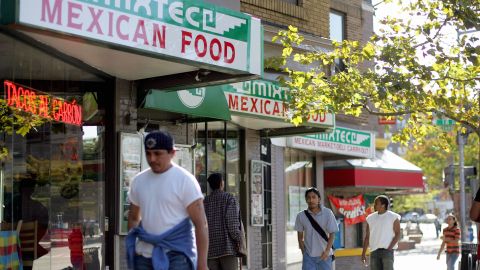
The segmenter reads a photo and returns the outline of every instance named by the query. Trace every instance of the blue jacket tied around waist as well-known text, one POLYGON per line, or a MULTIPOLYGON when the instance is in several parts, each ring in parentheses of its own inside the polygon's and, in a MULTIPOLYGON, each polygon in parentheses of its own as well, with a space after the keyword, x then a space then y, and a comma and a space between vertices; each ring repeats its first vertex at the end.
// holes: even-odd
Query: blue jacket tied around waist
POLYGON ((152 262, 154 270, 168 270, 169 266, 169 261, 166 253, 163 249, 180 252, 188 257, 194 269, 197 269, 197 254, 194 245, 194 238, 192 234, 192 225, 189 218, 187 218, 167 231, 159 235, 155 235, 147 233, 141 224, 137 227, 131 229, 126 238, 127 261, 129 269, 134 269, 134 260, 136 239, 152 244, 154 247, 152 255, 152 262))

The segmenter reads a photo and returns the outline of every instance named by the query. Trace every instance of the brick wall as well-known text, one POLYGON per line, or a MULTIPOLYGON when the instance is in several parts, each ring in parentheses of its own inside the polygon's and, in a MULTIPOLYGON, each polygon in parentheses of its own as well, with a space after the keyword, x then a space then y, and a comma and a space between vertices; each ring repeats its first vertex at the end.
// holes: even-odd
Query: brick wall
MULTIPOLYGON (((260 244, 262 239, 261 238, 261 227, 254 227, 250 226, 250 222, 248 219, 245 225, 247 233, 248 259, 247 265, 249 269, 262 269, 262 248, 260 244)), ((245 166, 246 170, 245 172, 247 183, 247 194, 250 194, 249 188, 250 186, 250 160, 260 160, 260 136, 258 131, 246 129, 245 132, 245 153, 246 157, 245 162, 246 162, 245 166)), ((247 211, 247 217, 250 217, 250 208, 248 204, 247 211)), ((246 199, 249 201, 249 198, 246 199)))
POLYGON ((329 5, 329 0, 308 0, 300 1, 301 5, 297 5, 278 0, 241 0, 241 11, 252 15, 259 18, 264 22, 277 25, 284 25, 282 26, 295 25, 303 32, 309 33, 317 36, 328 37, 329 5))
POLYGON ((273 145, 271 147, 271 154, 272 158, 271 162, 272 182, 272 220, 273 252, 273 269, 282 270, 286 269, 286 250, 285 246, 286 240, 286 216, 287 212, 285 200, 286 200, 286 188, 284 176, 284 148, 273 145))

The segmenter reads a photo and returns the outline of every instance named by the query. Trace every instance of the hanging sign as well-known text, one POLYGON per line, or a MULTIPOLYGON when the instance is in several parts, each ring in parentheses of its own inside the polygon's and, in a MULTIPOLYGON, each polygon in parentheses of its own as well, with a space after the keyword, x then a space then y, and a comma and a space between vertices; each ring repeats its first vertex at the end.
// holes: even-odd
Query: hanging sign
POLYGON ((295 148, 340 154, 368 158, 373 158, 375 154, 375 137, 371 132, 352 129, 341 127, 336 127, 330 132, 313 134, 302 136, 296 136, 287 138, 287 146, 295 148))
POLYGON ((4 83, 4 98, 8 106, 33 114, 46 119, 61 122, 68 124, 80 126, 82 125, 82 108, 75 99, 70 102, 58 97, 52 96, 30 88, 5 80, 4 83))
POLYGON ((331 203, 337 208, 338 212, 344 215, 345 225, 351 225, 366 221, 366 215, 365 217, 366 212, 364 198, 363 200, 363 195, 359 195, 351 198, 343 199, 331 196, 328 197, 331 203))
POLYGON ((44 29, 48 29, 125 47, 151 54, 196 62, 213 66, 261 75, 263 70, 263 52, 262 28, 260 20, 243 13, 200 1, 190 0, 159 0, 155 1, 135 0, 123 1, 61 0, 19 0, 18 23, 44 29))

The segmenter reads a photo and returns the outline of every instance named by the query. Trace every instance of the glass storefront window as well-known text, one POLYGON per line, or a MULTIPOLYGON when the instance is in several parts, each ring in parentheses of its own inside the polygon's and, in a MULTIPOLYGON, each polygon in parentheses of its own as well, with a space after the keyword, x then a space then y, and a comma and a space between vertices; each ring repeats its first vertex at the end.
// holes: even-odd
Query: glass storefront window
POLYGON ((105 92, 107 88, 102 79, 9 36, 3 35, 0 31, 0 53, 2 60, 0 71, 0 79, 11 81, 68 101, 75 99, 77 104, 82 105, 82 126, 71 125, 52 121, 48 121, 32 130, 24 137, 16 134, 0 134, 0 142, 6 146, 9 152, 9 157, 2 161, 0 168, 0 198, 2 205, 0 209, 0 219, 2 230, 11 230, 19 225, 21 250, 24 269, 103 269, 105 250, 104 226, 105 162, 104 137, 105 130, 104 107, 105 92))
POLYGON ((286 189, 287 215, 286 250, 287 264, 302 262, 302 255, 298 245, 297 233, 294 229, 295 220, 298 213, 307 208, 304 195, 307 188, 313 186, 314 180, 314 159, 313 155, 299 150, 286 148, 284 158, 286 189))
MULTIPOLYGON (((100 270, 104 245, 102 225, 104 214, 104 180, 103 127, 91 126, 79 127, 53 123, 48 123, 24 137, 18 136, 5 137, 13 157, 3 165, 2 194, 3 201, 2 216, 2 223, 17 223, 22 220, 22 228, 34 222, 37 231, 36 240, 31 246, 37 250, 36 259, 32 251, 22 251, 23 262, 27 269, 61 269, 77 265, 88 265, 100 270)), ((21 245, 26 249, 29 245, 21 245)), ((19 237, 22 239, 22 230, 19 237)))
POLYGON ((203 193, 207 194, 210 189, 206 181, 207 178, 211 173, 218 172, 223 174, 225 179, 225 190, 235 196, 239 199, 239 191, 240 174, 239 170, 240 154, 239 147, 240 143, 239 138, 239 132, 235 126, 224 122, 210 122, 208 123, 201 123, 197 124, 197 146, 195 150, 195 175, 201 186, 203 193))

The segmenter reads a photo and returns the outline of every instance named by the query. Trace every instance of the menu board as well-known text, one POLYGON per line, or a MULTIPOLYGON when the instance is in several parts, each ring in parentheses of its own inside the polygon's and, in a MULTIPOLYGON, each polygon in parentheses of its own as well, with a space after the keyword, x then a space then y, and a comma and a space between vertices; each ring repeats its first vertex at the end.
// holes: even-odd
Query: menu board
POLYGON ((128 233, 128 216, 130 203, 127 195, 130 184, 135 175, 141 171, 141 167, 143 152, 142 135, 134 133, 122 133, 120 135, 120 146, 119 150, 120 156, 120 175, 119 173, 120 187, 119 230, 119 234, 124 235, 128 233))

